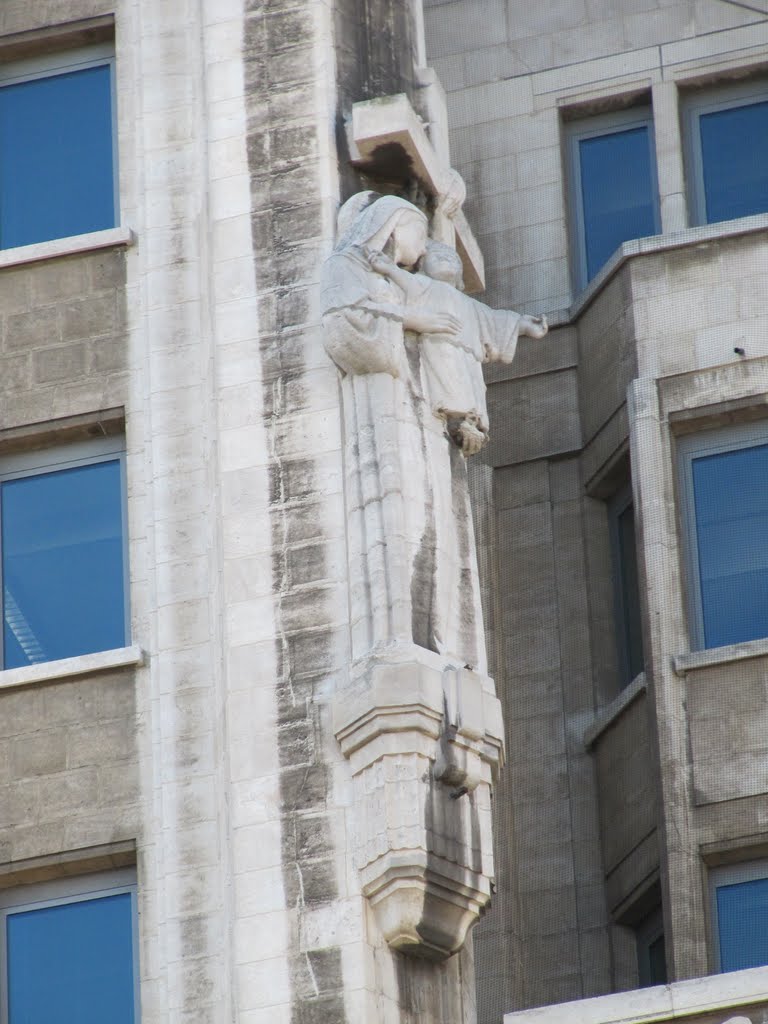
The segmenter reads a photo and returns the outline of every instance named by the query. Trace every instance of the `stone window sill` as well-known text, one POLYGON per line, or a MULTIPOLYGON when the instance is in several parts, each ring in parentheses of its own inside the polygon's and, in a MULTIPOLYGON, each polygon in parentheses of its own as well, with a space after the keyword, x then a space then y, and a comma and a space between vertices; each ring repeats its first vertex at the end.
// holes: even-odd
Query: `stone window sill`
POLYGON ((142 665, 144 661, 144 653, 138 645, 132 646, 15 668, 0 671, 0 692, 7 689, 44 684, 77 676, 90 675, 104 671, 142 665))
POLYGON ((114 228, 11 248, 0 250, 0 269, 22 265, 43 260, 106 248, 132 245, 135 240, 134 234, 128 227, 120 226, 114 228))
POLYGON ((744 660, 768 655, 768 638, 745 642, 678 655, 673 658, 673 668, 677 675, 682 676, 692 670, 733 663, 744 660))
POLYGON ((640 673, 615 697, 613 701, 602 710, 584 733, 583 744, 588 751, 600 737, 640 695, 646 691, 646 682, 645 673, 640 673))

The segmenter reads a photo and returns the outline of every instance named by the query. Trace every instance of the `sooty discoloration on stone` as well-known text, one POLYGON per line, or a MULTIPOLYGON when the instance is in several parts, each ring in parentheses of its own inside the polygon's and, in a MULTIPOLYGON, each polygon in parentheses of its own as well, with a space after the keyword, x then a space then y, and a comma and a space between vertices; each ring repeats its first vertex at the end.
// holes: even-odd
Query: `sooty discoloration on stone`
POLYGON ((354 162, 355 168, 362 174, 375 178, 380 178, 387 181, 398 182, 405 186, 414 179, 415 175, 411 157, 400 143, 390 142, 377 146, 368 159, 354 162))
POLYGON ((417 92, 414 79, 413 60, 415 31, 412 18, 411 5, 398 0, 337 0, 334 6, 334 30, 336 46, 337 80, 339 93, 336 133, 342 196, 347 198, 360 188, 359 179, 349 160, 349 153, 344 124, 355 102, 404 92, 413 100, 417 92))
MULTIPOLYGON (((467 1024, 475 1020, 474 1005, 469 996, 473 983, 471 940, 470 936, 463 949, 442 963, 436 963, 396 953, 397 979, 404 1024, 467 1024)), ((429 789, 425 801, 425 821, 429 839, 428 858, 450 856, 450 849, 444 842, 461 842, 465 839, 463 822, 464 802, 473 800, 471 794, 455 800, 451 796, 451 790, 430 777, 429 789)), ((466 841, 478 850, 472 856, 472 868, 479 870, 480 860, 476 821, 477 816, 473 808, 470 814, 472 822, 466 841)), ((431 917, 429 909, 425 907, 424 919, 431 917)))
POLYGON ((396 975, 400 1000, 402 1024, 466 1024, 475 1019, 466 995, 471 986, 472 956, 462 951, 441 964, 437 964, 400 954, 396 954, 396 975))
MULTIPOLYGON (((252 185, 252 234, 260 296, 258 350, 264 382, 264 421, 270 449, 269 492, 276 613, 277 716, 284 884, 294 951, 299 949, 303 915, 339 899, 335 848, 347 839, 334 834, 331 824, 331 777, 324 761, 320 709, 329 674, 338 671, 339 644, 334 632, 334 600, 329 589, 330 566, 327 504, 321 496, 327 483, 328 462, 315 459, 293 422, 308 403, 307 346, 320 344, 314 313, 318 270, 326 244, 320 199, 327 191, 319 155, 313 52, 317 0, 274 0, 269 4, 246 0, 245 64, 249 98, 247 147, 252 185)), ((342 123, 355 101, 402 92, 414 96, 412 11, 399 0, 338 0, 332 13, 338 85, 337 130, 342 197, 359 189, 359 177, 349 163, 342 123)), ((304 950, 290 959, 291 1024, 346 1024, 340 948, 304 950)), ((380 154, 391 177, 405 185, 410 178, 408 158, 395 151, 380 154)), ((425 537, 423 574, 428 599, 434 584, 434 537, 425 537)), ((425 647, 432 643, 429 608, 419 628, 425 647)), ((449 1012, 428 1019, 443 1023, 460 1017, 449 1012)))
MULTIPOLYGON (((427 476, 426 484, 427 490, 425 501, 426 522, 419 548, 415 556, 412 568, 410 593, 411 605, 411 626, 413 643, 426 649, 435 651, 435 628, 433 611, 435 602, 437 546, 437 537, 434 516, 434 495, 427 476)), ((421 386, 420 352, 417 337, 410 333, 406 335, 405 349, 410 373, 408 392, 413 418, 418 422, 422 414, 422 408, 425 401, 421 386)), ((420 436, 421 457, 425 467, 428 457, 425 437, 421 431, 420 436)))
POLYGON ((419 549, 414 560, 411 579, 412 634, 415 645, 435 651, 433 614, 436 554, 436 532, 433 520, 430 517, 423 533, 419 549))
POLYGON ((314 1, 277 0, 268 5, 248 0, 244 46, 249 93, 247 150, 251 175, 252 235, 260 295, 258 356, 263 372, 263 419, 270 449, 269 493, 277 635, 275 691, 280 784, 283 878, 294 955, 289 958, 292 1024, 345 1024, 340 949, 301 949, 302 915, 338 899, 334 837, 329 823, 330 775, 323 761, 318 690, 334 663, 333 610, 327 590, 327 510, 322 499, 323 477, 296 424, 296 414, 305 411, 310 398, 306 362, 306 346, 319 344, 316 325, 310 323, 323 229, 320 203, 321 177, 313 81, 314 1))
POLYGON ((453 520, 457 525, 459 544, 459 553, 460 575, 458 582, 460 609, 460 622, 466 625, 461 638, 461 650, 465 652, 467 663, 472 667, 477 666, 479 653, 477 649, 476 632, 470 625, 474 623, 475 613, 473 602, 474 590, 471 571, 473 560, 472 548, 474 540, 471 516, 467 501, 468 485, 466 460, 454 444, 450 448, 451 472, 451 493, 453 520))

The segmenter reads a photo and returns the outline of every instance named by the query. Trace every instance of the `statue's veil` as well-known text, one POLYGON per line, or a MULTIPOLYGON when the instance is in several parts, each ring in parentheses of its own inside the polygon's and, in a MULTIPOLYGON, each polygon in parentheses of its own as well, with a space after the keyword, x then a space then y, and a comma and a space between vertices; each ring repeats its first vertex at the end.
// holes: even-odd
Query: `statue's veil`
POLYGON ((379 240, 383 244, 405 215, 416 216, 427 223, 425 215, 409 201, 396 196, 384 196, 373 199, 378 194, 374 192, 366 192, 354 196, 341 207, 338 216, 338 239, 335 251, 338 252, 352 246, 362 246, 379 240))

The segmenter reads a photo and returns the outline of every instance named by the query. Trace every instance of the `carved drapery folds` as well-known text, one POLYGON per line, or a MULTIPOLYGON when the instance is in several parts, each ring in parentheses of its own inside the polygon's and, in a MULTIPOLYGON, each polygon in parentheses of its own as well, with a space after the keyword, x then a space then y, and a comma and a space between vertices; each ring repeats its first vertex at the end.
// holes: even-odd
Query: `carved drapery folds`
POLYGON ((503 757, 501 708, 487 670, 475 547, 465 461, 485 443, 488 427, 481 362, 512 359, 520 332, 544 334, 545 323, 509 312, 489 310, 461 292, 461 264, 450 247, 428 239, 428 218, 407 200, 368 192, 352 197, 339 213, 339 243, 323 269, 324 345, 340 372, 346 444, 345 456, 352 649, 352 665, 334 703, 334 731, 354 778, 355 853, 362 884, 387 943, 404 952, 439 960, 457 951, 490 897, 493 876, 490 789, 503 757))

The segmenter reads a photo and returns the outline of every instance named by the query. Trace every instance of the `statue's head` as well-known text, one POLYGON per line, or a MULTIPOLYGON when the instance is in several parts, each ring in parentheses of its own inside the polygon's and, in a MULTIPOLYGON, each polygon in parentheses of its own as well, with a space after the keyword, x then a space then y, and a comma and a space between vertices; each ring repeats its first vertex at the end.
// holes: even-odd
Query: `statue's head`
POLYGON ((421 264, 421 270, 430 278, 448 283, 459 290, 463 290, 463 266, 460 256, 451 246, 431 239, 426 244, 426 251, 421 264))
POLYGON ((398 265, 410 268, 414 266, 424 254, 427 242, 427 220, 415 207, 412 212, 407 211, 399 218, 390 236, 388 247, 393 258, 398 265))
MULTIPOLYGON (((427 220, 424 214, 410 202, 395 196, 383 196, 363 206, 338 242, 336 249, 340 251, 353 246, 363 246, 373 249, 386 250, 396 262, 408 267, 413 266, 424 253, 427 239, 427 220)), ((342 219, 346 225, 349 221, 345 208, 354 212, 356 205, 353 198, 341 209, 346 213, 342 219)))

